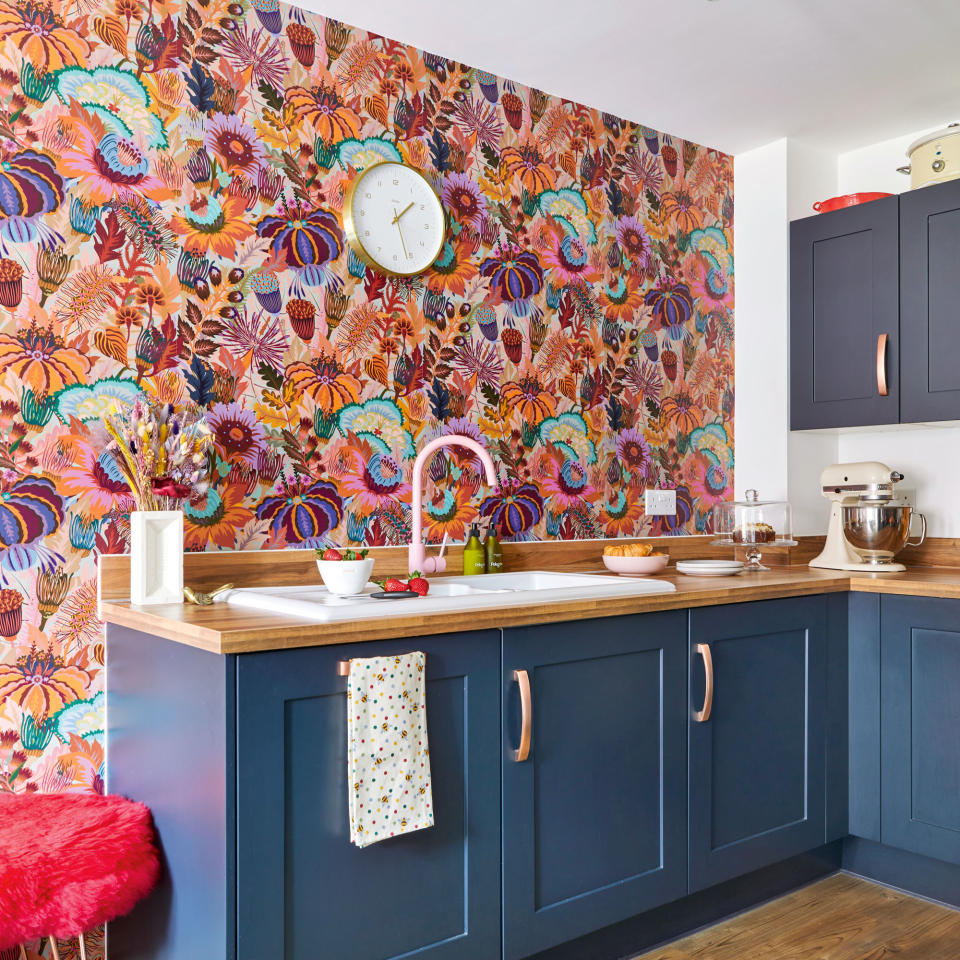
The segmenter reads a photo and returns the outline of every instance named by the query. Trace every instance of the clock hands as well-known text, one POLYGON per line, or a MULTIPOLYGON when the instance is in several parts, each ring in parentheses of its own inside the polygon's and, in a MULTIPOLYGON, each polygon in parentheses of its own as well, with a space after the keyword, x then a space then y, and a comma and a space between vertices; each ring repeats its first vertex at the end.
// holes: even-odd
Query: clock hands
POLYGON ((395 216, 391 222, 396 225, 399 234, 405 259, 409 259, 409 254, 406 247, 401 227, 399 220, 402 215, 414 205, 411 202, 402 212, 398 214, 395 207, 395 216))
POLYGON ((414 202, 411 202, 398 214, 395 207, 395 215, 391 223, 394 224, 398 224, 399 219, 410 209, 414 206, 414 202))

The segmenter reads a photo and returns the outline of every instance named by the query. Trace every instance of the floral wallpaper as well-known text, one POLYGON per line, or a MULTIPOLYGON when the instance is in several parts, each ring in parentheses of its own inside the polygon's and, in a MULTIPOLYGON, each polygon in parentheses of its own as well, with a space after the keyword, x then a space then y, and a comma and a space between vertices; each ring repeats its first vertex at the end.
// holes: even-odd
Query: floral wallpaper
POLYGON ((103 636, 96 614, 95 556, 127 549, 129 492, 104 451, 101 415, 113 404, 140 395, 207 408, 215 442, 214 484, 203 500, 186 506, 186 547, 191 550, 275 548, 331 541, 343 545, 404 543, 408 540, 411 468, 416 449, 439 434, 465 433, 486 444, 498 465, 502 489, 488 490, 471 455, 441 454, 430 464, 425 523, 430 539, 462 538, 472 520, 495 523, 505 540, 683 534, 708 530, 711 506, 733 495, 733 176, 730 156, 273 0, 0 0, 0 790, 103 790, 103 636), (344 240, 342 198, 355 172, 383 159, 402 160, 426 172, 449 213, 448 239, 434 267, 414 279, 389 279, 365 268, 344 240), (642 493, 651 484, 677 489, 677 517, 645 517, 642 493))

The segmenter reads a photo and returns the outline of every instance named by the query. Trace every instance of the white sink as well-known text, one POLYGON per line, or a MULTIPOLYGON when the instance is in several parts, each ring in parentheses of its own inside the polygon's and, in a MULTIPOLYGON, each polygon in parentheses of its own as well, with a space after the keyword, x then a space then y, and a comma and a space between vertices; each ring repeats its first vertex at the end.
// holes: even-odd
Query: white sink
POLYGON ((235 606, 320 622, 375 619, 396 616, 416 615, 506 607, 567 600, 644 595, 675 592, 676 587, 668 581, 641 578, 539 571, 518 572, 461 577, 432 578, 429 594, 425 597, 390 600, 371 597, 379 588, 369 583, 363 594, 344 598, 333 596, 324 587, 315 585, 234 589, 219 596, 216 600, 235 606))

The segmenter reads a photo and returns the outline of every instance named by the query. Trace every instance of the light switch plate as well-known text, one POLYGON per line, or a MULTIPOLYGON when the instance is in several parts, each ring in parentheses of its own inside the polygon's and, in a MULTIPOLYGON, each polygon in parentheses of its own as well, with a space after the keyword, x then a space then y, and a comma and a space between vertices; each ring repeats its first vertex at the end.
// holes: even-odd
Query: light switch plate
POLYGON ((676 490, 648 489, 644 491, 645 501, 645 514, 650 515, 676 515, 676 490))

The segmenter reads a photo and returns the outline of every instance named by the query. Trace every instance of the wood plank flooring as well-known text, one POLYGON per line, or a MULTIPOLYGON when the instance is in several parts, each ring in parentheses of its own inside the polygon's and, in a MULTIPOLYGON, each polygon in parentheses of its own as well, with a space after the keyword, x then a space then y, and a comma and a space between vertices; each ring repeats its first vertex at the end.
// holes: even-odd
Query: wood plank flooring
POLYGON ((846 874, 837 874, 737 917, 635 958, 635 960, 958 960, 960 956, 960 913, 846 874))

